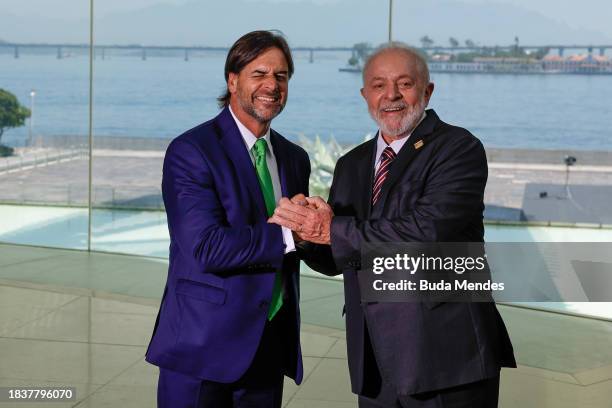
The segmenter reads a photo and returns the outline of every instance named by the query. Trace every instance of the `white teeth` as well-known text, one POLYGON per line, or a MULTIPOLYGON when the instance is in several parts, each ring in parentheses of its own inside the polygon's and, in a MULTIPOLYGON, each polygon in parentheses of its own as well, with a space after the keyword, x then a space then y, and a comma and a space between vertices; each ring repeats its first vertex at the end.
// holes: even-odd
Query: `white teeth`
POLYGON ((274 98, 258 96, 259 97, 255 97, 258 99, 266 102, 273 102, 277 99, 274 98))
POLYGON ((397 108, 388 108, 382 109, 386 112, 398 111, 404 108, 397 108))

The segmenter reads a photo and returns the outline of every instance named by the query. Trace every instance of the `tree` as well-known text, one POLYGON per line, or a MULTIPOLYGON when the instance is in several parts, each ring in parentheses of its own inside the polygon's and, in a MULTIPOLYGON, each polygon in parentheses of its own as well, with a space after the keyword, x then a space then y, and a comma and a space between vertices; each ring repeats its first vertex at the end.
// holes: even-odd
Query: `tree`
POLYGON ((425 48, 432 47, 435 42, 434 40, 427 35, 424 36, 419 39, 424 49, 425 48))
POLYGON ((540 48, 537 50, 532 54, 534 58, 540 60, 547 56, 549 54, 550 50, 549 46, 544 48, 540 48))
POLYGON ((5 130, 22 126, 25 124, 25 119, 29 118, 31 113, 29 109, 19 104, 18 100, 12 93, 0 88, 0 141, 5 130))
POLYGON ((357 66, 366 60, 369 53, 372 48, 371 44, 365 42, 357 43, 353 45, 352 55, 348 61, 348 64, 352 66, 357 66))
POLYGON ((459 42, 456 38, 452 37, 450 37, 449 40, 449 42, 452 48, 457 48, 459 46, 459 42))
POLYGON ((470 39, 466 39, 465 42, 466 47, 471 48, 475 48, 475 42, 470 39))
POLYGON ((521 56, 522 53, 519 44, 519 37, 517 36, 515 36, 514 42, 513 55, 514 57, 518 57, 521 56))
POLYGON ((369 43, 365 42, 360 42, 362 43, 358 43, 353 46, 354 49, 358 59, 362 60, 366 59, 372 47, 369 43))

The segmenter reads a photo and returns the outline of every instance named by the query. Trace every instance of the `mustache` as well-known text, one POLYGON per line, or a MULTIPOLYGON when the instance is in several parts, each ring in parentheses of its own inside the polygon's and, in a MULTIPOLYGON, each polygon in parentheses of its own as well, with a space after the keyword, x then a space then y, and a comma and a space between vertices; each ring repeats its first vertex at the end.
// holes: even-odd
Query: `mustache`
POLYGON ((269 92, 265 92, 257 93, 253 95, 253 98, 260 96, 267 97, 276 98, 280 98, 281 94, 280 95, 280 90, 274 90, 276 91, 269 92))
POLYGON ((381 106, 380 110, 391 109, 404 109, 409 107, 407 104, 403 103, 395 103, 393 104, 385 105, 381 106))

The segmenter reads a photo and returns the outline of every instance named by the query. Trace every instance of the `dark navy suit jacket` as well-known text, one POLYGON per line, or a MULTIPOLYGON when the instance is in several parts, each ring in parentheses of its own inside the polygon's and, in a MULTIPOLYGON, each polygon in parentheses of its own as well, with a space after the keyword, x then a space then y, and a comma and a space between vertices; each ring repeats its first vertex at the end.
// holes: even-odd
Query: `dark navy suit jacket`
POLYGON ((368 364, 372 363, 372 352, 383 379, 395 387, 399 396, 441 389, 497 376, 501 366, 515 366, 513 351, 507 331, 494 303, 362 303, 357 276, 360 269, 361 246, 362 242, 484 242, 483 198, 488 172, 485 152, 481 142, 466 130, 443 123, 433 110, 428 110, 426 118, 415 130, 392 163, 376 205, 372 208, 371 203, 376 145, 376 139, 364 143, 343 156, 337 163, 328 201, 335 212, 331 230, 331 246, 308 246, 302 255, 312 268, 328 275, 344 274, 348 359, 353 392, 366 395, 372 379, 368 364))
MULTIPOLYGON (((294 252, 285 256, 281 227, 267 223, 268 216, 254 166, 241 135, 229 111, 226 107, 217 117, 190 130, 173 140, 167 150, 164 162, 162 188, 170 235, 170 249, 168 277, 155 328, 146 355, 147 361, 158 366, 207 380, 227 383, 237 381, 250 366, 262 335, 270 303, 276 271, 280 269, 283 275, 284 308, 288 310, 286 374, 300 384, 303 372, 299 336, 299 261, 294 252)), ((290 197, 299 193, 307 194, 310 166, 307 152, 271 130, 271 142, 277 162, 283 197, 290 197)))

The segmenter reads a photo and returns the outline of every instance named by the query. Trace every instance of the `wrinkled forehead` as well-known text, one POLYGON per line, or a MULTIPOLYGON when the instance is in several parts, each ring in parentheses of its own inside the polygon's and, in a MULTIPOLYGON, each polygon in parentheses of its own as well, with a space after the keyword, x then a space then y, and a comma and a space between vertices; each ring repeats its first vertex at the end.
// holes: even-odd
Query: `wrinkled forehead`
POLYGON ((286 58, 283 52, 278 48, 274 47, 270 47, 260 53, 251 61, 244 67, 251 67, 249 68, 257 67, 268 68, 281 69, 288 70, 288 63, 286 58))
POLYGON ((388 79, 394 79, 408 76, 420 82, 427 81, 424 74, 422 64, 418 57, 406 50, 400 49, 389 49, 381 52, 373 57, 366 66, 363 76, 364 82, 367 82, 377 78, 388 79))

